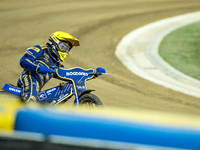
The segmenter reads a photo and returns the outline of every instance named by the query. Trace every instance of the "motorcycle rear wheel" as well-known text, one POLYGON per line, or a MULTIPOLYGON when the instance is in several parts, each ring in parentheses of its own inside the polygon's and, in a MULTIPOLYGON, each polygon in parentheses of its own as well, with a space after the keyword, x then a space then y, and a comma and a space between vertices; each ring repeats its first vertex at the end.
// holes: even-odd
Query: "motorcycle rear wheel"
POLYGON ((82 106, 85 107, 102 107, 103 105, 103 104, 97 96, 93 94, 90 93, 82 95, 79 99, 79 104, 82 108, 82 106))

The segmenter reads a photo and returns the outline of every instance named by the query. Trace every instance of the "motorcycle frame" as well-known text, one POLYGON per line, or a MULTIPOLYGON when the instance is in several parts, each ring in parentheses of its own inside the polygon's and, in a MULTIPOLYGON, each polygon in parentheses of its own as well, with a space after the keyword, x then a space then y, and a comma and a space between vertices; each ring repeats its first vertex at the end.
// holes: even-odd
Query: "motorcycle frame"
MULTIPOLYGON (((38 93, 38 96, 39 102, 43 103, 52 100, 51 102, 47 102, 53 105, 56 105, 62 102, 67 99, 67 100, 71 98, 71 96, 75 95, 75 101, 77 108, 79 104, 79 98, 83 95, 91 92, 96 90, 87 90, 86 85, 86 81, 91 79, 95 77, 94 75, 95 73, 93 69, 83 69, 79 67, 74 67, 76 68, 72 68, 66 69, 68 68, 58 69, 52 70, 52 73, 54 73, 58 76, 56 78, 65 82, 67 83, 63 83, 63 82, 58 86, 56 86, 42 91, 38 93), (51 91, 52 89, 56 89, 56 90, 61 93, 56 96, 56 94, 51 94, 54 96, 49 98, 48 97, 48 91, 51 91), (68 86, 69 86, 68 90, 64 92, 63 93, 61 88, 60 90, 61 86, 62 88, 61 84, 68 86), (66 74, 74 73, 75 72, 80 74, 84 74, 82 75, 77 75, 75 78, 75 75, 67 76, 66 74), (44 94, 42 100, 41 100, 40 96, 43 94, 44 94), (56 101, 55 96, 58 97, 58 101, 56 101), (62 99, 59 98, 62 94, 62 99), (69 72, 71 73, 66 73, 69 72), (57 102, 52 102, 55 101, 57 102), (63 95, 64 93, 64 97, 63 95)), ((21 89, 11 84, 5 84, 3 88, 1 88, 10 92, 15 95, 20 95, 20 93, 21 89)))

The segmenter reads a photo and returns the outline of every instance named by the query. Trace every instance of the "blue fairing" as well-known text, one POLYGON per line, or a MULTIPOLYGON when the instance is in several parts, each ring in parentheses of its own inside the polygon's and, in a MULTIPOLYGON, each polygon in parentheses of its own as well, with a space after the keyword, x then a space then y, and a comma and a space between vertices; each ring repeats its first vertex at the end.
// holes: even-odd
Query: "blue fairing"
POLYGON ((62 100, 61 96, 62 97, 61 94, 63 94, 63 98, 64 97, 68 95, 70 95, 71 91, 71 84, 69 83, 65 83, 67 84, 63 84, 65 85, 61 87, 62 86, 57 86, 50 89, 48 89, 39 93, 38 95, 38 99, 40 102, 44 101, 48 99, 54 98, 56 101, 57 96, 60 96, 59 98, 62 100))
POLYGON ((58 77, 63 80, 70 80, 76 82, 84 82, 84 81, 93 77, 93 69, 89 69, 75 68, 70 69, 72 68, 68 69, 58 69, 57 72, 58 77))

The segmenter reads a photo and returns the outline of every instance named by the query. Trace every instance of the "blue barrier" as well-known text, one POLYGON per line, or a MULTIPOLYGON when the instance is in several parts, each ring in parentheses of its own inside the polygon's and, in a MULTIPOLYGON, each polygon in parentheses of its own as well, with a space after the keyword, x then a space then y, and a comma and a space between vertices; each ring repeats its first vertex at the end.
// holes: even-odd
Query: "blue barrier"
POLYGON ((84 138, 88 138, 120 142, 142 144, 149 145, 153 145, 165 147, 179 148, 184 149, 200 149, 200 130, 196 130, 188 128, 179 128, 155 125, 156 124, 144 124, 139 122, 135 122, 126 120, 107 118, 93 115, 93 116, 88 115, 79 113, 74 113, 73 111, 63 112, 53 111, 49 109, 24 109, 18 111, 16 118, 15 126, 15 130, 22 131, 40 133, 44 134, 45 136, 54 135, 68 136, 73 137, 84 138))

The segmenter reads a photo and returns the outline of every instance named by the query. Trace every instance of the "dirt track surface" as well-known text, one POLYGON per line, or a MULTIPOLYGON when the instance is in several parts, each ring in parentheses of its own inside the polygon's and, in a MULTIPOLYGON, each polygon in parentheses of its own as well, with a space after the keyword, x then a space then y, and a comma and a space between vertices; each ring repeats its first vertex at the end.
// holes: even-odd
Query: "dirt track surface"
MULTIPOLYGON (((187 1, 189 0, 125 0, 76 0, 72 1, 68 0, 59 0, 55 1, 49 0, 36 1, 35 3, 25 0, 0 1, 0 30, 1 34, 0 39, 0 84, 1 88, 7 82, 15 84, 23 69, 19 65, 19 60, 27 48, 37 44, 46 44, 49 36, 52 32, 59 30, 68 32, 77 37, 81 42, 81 46, 73 49, 72 53, 63 64, 67 67, 75 67, 79 66, 85 68, 95 68, 100 66, 105 68, 107 72, 113 74, 110 76, 104 76, 88 82, 88 88, 96 90, 95 94, 101 99, 105 107, 110 106, 115 106, 123 108, 134 109, 138 108, 175 113, 200 114, 200 99, 182 94, 160 86, 143 79, 133 74, 127 69, 121 63, 114 54, 118 42, 128 33, 135 29, 158 20, 183 14, 191 12, 199 11, 200 7, 199 0, 187 1)), ((58 84, 57 80, 53 79, 43 88, 47 88, 58 84)))

